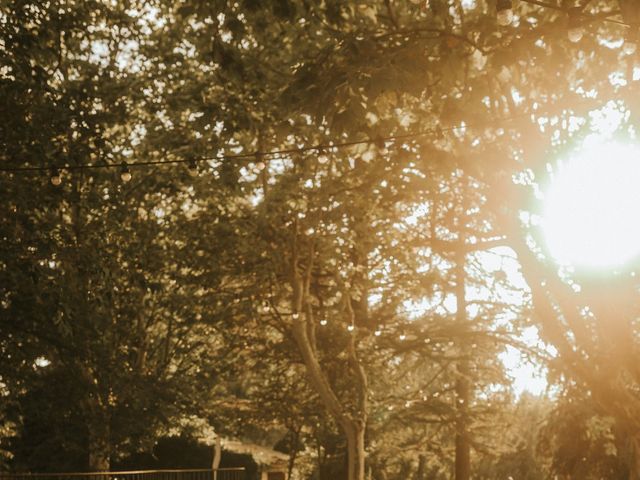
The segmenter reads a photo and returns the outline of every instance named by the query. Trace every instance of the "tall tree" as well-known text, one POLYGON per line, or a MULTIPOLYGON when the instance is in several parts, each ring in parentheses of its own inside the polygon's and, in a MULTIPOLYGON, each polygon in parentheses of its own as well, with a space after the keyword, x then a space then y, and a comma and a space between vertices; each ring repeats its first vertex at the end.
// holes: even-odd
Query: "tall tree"
MULTIPOLYGON (((46 382, 55 382, 69 393, 49 404, 51 415, 72 417, 80 424, 60 432, 62 441, 88 455, 76 468, 108 471, 111 456, 143 444, 156 427, 182 411, 197 408, 193 394, 216 375, 210 360, 215 354, 214 330, 206 320, 196 324, 196 315, 189 307, 191 293, 175 288, 182 280, 183 249, 172 236, 173 221, 187 215, 180 185, 166 182, 161 175, 146 175, 122 185, 118 170, 92 170, 86 165, 114 165, 129 159, 142 134, 138 100, 144 97, 139 71, 135 71, 137 49, 149 24, 136 16, 149 8, 146 3, 107 6, 96 3, 72 2, 43 4, 25 1, 3 9, 4 75, 0 86, 4 103, 1 154, 5 167, 47 167, 62 169, 62 185, 51 185, 47 178, 8 174, 10 180, 2 190, 2 269, 1 343, 7 357, 14 356, 17 369, 2 371, 3 388, 22 405, 22 412, 36 415, 42 406, 37 393, 49 389, 46 382), (35 191, 28 186, 35 181, 45 184, 35 191)), ((33 467, 31 453, 23 450, 16 466, 33 467)), ((51 457, 36 465, 55 468, 51 457)), ((22 421, 35 425, 40 419, 22 417, 22 421)), ((34 431, 24 427, 22 438, 34 431)))

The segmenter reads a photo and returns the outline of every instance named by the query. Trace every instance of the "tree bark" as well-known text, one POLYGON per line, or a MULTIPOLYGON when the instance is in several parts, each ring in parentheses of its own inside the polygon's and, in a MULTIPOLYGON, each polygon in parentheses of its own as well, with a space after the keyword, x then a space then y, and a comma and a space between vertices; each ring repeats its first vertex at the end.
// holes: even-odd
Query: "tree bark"
POLYGON ((96 377, 92 369, 85 364, 78 364, 78 374, 82 376, 87 385, 97 387, 86 395, 81 404, 82 412, 86 419, 86 427, 88 431, 87 443, 88 453, 88 467, 91 472, 109 471, 110 467, 111 445, 111 418, 106 394, 100 390, 96 377))
POLYGON ((293 321, 293 334, 306 366, 309 379, 312 386, 319 395, 325 405, 344 431, 347 441, 348 465, 348 480, 365 480, 365 448, 364 440, 365 422, 351 419, 349 415, 344 411, 340 402, 331 387, 310 344, 307 334, 307 330, 303 320, 299 318, 293 321))
POLYGON ((455 388, 457 396, 457 402, 456 409, 457 413, 456 424, 455 449, 455 480, 469 480, 471 471, 470 464, 470 445, 468 427, 468 410, 467 405, 470 400, 470 389, 469 380, 465 376, 469 374, 466 363, 463 359, 459 368, 459 372, 460 378, 457 379, 455 388))
POLYGON ((298 451, 298 446, 301 428, 302 427, 298 427, 291 430, 292 444, 289 450, 289 458, 287 470, 287 480, 291 478, 297 457, 298 451))
POLYGON ((88 447, 89 451, 88 465, 90 471, 95 472, 110 471, 110 428, 108 419, 100 418, 96 418, 89 425, 89 443, 88 447))
MULTIPOLYGON (((455 386, 456 396, 455 409, 456 413, 455 460, 455 480, 469 480, 471 475, 470 456, 469 421, 468 410, 471 397, 471 386, 469 376, 470 371, 468 358, 465 358, 466 353, 465 345, 459 347, 462 356, 457 365, 458 375, 455 386)), ((467 323, 466 305, 466 274, 465 270, 466 260, 466 253, 465 249, 466 237, 466 198, 467 190, 463 185, 462 206, 459 216, 458 247, 455 253, 455 271, 456 323, 461 327, 467 323)))
POLYGON ((343 426, 347 439, 348 453, 348 480, 365 480, 365 436, 364 438, 365 429, 363 424, 357 421, 352 421, 348 424, 343 426))
POLYGON ((213 470, 213 480, 217 480, 217 471, 220 465, 221 459, 222 450, 221 437, 216 433, 215 441, 213 447, 212 472, 213 470))
POLYGON ((425 454, 420 454, 419 457, 419 461, 418 465, 417 470, 414 476, 414 480, 425 480, 426 472, 427 459, 425 454))
MULTIPOLYGON (((358 389, 356 401, 357 413, 353 414, 346 409, 334 391, 320 363, 313 338, 313 313, 308 302, 309 288, 313 263, 313 247, 310 251, 308 262, 303 275, 300 270, 298 244, 295 232, 293 241, 290 282, 292 289, 292 320, 291 331, 305 365, 310 384, 318 394, 326 408, 343 430, 347 440, 348 470, 348 480, 365 480, 365 442, 364 435, 367 417, 366 410, 367 381, 365 372, 356 355, 354 340, 352 336, 349 346, 349 356, 350 364, 358 389)), ((354 315, 351 309, 349 315, 354 315)), ((350 310, 350 303, 346 303, 350 310)))
POLYGON ((629 463, 629 480, 640 480, 640 434, 636 434, 631 440, 631 449, 629 463))

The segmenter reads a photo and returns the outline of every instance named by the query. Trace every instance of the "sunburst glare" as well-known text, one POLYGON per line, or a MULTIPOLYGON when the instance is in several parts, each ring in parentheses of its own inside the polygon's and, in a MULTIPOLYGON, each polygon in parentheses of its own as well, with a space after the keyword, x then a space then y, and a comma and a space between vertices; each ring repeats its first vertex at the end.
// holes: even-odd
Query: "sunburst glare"
POLYGON ((542 224, 548 248, 558 263, 590 268, 614 267, 623 265, 640 253, 640 223, 638 213, 640 205, 640 160, 637 146, 602 143, 587 146, 560 166, 545 195, 545 207, 542 224))

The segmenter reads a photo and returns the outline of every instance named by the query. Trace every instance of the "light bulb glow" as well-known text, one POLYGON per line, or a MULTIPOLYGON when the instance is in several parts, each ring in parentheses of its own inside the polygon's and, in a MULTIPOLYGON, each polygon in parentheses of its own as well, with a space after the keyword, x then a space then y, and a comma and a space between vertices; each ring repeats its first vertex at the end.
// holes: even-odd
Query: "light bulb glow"
POLYGON ((554 258, 561 264, 595 268, 620 266, 640 255, 640 218, 637 213, 640 208, 640 162, 638 155, 639 147, 616 144, 597 144, 581 151, 562 166, 545 193, 542 226, 547 247, 554 258))
POLYGON ((585 32, 584 28, 581 23, 582 12, 580 7, 571 7, 568 12, 568 28, 567 33, 569 41, 573 43, 577 43, 581 41, 583 37, 585 32))
POLYGON ((577 26, 579 27, 573 27, 569 29, 567 33, 568 37, 569 40, 573 43, 577 43, 581 41, 584 35, 584 29, 585 28, 577 26))
POLYGON ((59 186, 62 182, 62 178, 60 174, 57 169, 53 169, 51 173, 50 180, 51 184, 55 186, 59 186))
POLYGON ((640 26, 634 24, 626 34, 622 48, 624 53, 627 55, 633 55, 637 50, 638 42, 640 38, 640 26))
POLYGON ((636 41, 631 39, 626 39, 623 45, 623 52, 628 55, 630 55, 634 54, 637 50, 637 45, 636 41))
POLYGON ((355 328, 353 324, 351 324, 347 326, 347 329, 349 332, 353 332, 355 328))
POLYGON ((121 180, 125 183, 129 182, 132 178, 131 172, 130 171, 126 163, 127 162, 122 162, 121 167, 121 171, 120 176, 121 180))
POLYGON ((194 177, 198 176, 199 171, 198 170, 198 166, 195 160, 191 160, 188 165, 188 170, 190 177, 194 177))
POLYGON ((327 321, 326 319, 322 319, 321 321, 320 319, 320 325, 322 326, 326 326, 328 322, 327 321))

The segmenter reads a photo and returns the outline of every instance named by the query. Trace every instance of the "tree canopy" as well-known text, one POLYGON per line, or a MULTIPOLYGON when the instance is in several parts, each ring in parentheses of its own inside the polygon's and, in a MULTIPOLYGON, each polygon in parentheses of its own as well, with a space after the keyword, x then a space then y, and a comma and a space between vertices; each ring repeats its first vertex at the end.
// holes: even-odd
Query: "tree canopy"
POLYGON ((640 478, 640 417, 636 262, 598 273, 558 263, 543 239, 544 188, 561 172, 563 158, 594 137, 631 143, 636 140, 639 67, 636 61, 640 8, 633 0, 559 1, 432 0, 428 1, 129 1, 21 0, 0 5, 0 179, 0 353, 0 465, 15 470, 107 470, 127 455, 151 450, 159 438, 181 431, 202 437, 209 426, 219 435, 278 445, 290 454, 289 470, 300 478, 397 479, 457 478, 640 478), (504 352, 517 352, 547 372, 548 394, 538 399, 514 391, 504 352))

